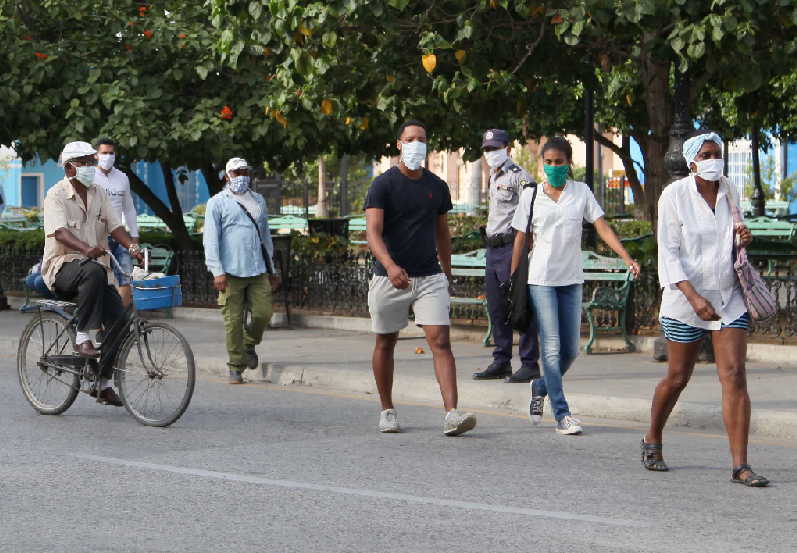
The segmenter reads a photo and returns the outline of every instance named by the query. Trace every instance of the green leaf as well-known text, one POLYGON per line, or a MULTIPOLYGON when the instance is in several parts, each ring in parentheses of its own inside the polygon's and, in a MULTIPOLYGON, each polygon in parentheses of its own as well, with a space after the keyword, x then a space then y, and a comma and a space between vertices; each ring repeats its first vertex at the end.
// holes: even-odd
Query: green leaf
POLYGON ((407 6, 409 4, 409 0, 388 0, 388 5, 400 11, 403 11, 407 6))

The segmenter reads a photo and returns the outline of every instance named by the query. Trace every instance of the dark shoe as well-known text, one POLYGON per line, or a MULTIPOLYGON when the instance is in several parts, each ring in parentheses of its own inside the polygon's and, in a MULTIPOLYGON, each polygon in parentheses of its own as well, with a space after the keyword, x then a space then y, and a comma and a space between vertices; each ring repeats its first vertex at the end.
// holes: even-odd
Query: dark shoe
POLYGON ((733 469, 731 481, 735 483, 740 483, 750 487, 764 487, 768 486, 770 482, 766 477, 756 474, 748 464, 743 464, 733 469))
POLYGON ((496 363, 494 362, 488 366, 485 370, 478 372, 474 372, 471 377, 475 380, 500 379, 504 378, 510 375, 512 371, 510 363, 502 364, 496 363))
POLYGON ((229 373, 228 384, 243 384, 244 382, 242 376, 242 371, 235 369, 229 369, 229 373))
POLYGON ((525 366, 521 366, 521 368, 519 369, 505 380, 506 383, 529 383, 533 379, 540 378, 540 374, 538 369, 533 367, 525 366))
MULTIPOLYGON (((123 403, 113 388, 106 388, 99 392, 98 404, 108 405, 120 407, 123 406, 123 403)), ((96 398, 98 397, 96 388, 90 391, 90 396, 96 398)))
POLYGON ((246 365, 248 369, 257 369, 259 363, 259 359, 254 346, 246 349, 246 365))
POLYGON ((100 356, 100 352, 97 350, 95 348, 90 340, 77 345, 75 349, 78 355, 82 357, 95 358, 100 356))
POLYGON ((669 469, 663 458, 663 448, 662 444, 646 443, 643 437, 640 443, 641 459, 642 465, 648 470, 652 471, 665 472, 669 470, 669 469))

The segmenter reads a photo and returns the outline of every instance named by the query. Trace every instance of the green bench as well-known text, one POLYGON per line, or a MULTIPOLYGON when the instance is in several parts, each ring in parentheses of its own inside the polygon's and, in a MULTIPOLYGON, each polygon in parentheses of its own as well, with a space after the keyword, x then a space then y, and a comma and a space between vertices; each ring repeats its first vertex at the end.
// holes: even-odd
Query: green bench
POLYGON ((585 353, 591 354, 593 345, 596 339, 598 331, 621 331, 627 347, 627 351, 632 352, 635 348, 628 335, 627 328, 627 314, 632 284, 632 274, 623 261, 618 258, 602 256, 590 251, 582 251, 582 263, 585 281, 597 281, 611 283, 622 283, 618 286, 600 285, 595 288, 589 301, 583 302, 582 306, 589 326, 589 337, 584 349, 585 353), (611 311, 618 312, 617 325, 599 327, 594 316, 596 310, 611 311))
MULTIPOLYGON (((486 265, 486 249, 482 249, 462 254, 452 255, 451 259, 452 263, 452 277, 476 277, 484 279, 486 273, 485 269, 486 265)), ((477 305, 482 307, 488 322, 488 326, 482 341, 483 345, 489 346, 492 332, 492 322, 487 304, 486 296, 480 295, 474 298, 458 296, 450 297, 451 304, 466 305, 477 305)))
POLYGON ((158 272, 165 274, 168 274, 174 257, 174 253, 171 249, 161 246, 144 243, 141 243, 140 248, 149 250, 149 271, 153 273, 158 272))

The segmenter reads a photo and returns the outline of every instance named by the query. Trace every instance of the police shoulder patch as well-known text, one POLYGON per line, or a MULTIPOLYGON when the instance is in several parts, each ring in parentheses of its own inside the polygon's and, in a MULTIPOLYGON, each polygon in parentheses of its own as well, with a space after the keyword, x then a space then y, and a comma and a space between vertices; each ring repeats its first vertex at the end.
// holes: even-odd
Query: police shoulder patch
POLYGON ((509 167, 509 171, 513 172, 514 173, 519 173, 523 171, 521 167, 515 164, 514 164, 509 167))

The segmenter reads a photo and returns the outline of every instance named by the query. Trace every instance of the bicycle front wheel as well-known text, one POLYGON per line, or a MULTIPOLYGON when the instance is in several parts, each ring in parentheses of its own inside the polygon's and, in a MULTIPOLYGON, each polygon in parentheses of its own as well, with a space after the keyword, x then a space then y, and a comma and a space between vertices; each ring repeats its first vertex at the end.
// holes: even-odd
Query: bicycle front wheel
POLYGON ((71 355, 75 336, 67 320, 59 315, 49 312, 42 312, 32 317, 21 336, 17 356, 18 375, 23 394, 36 411, 42 414, 55 415, 63 413, 73 404, 79 392, 80 380, 75 368, 60 366, 57 360, 50 360, 51 357, 71 355))
POLYGON ((170 325, 158 322, 150 322, 134 327, 120 350, 116 370, 116 380, 120 395, 128 412, 143 425, 163 427, 170 425, 180 418, 189 405, 195 385, 195 365, 192 351, 186 339, 170 325))

